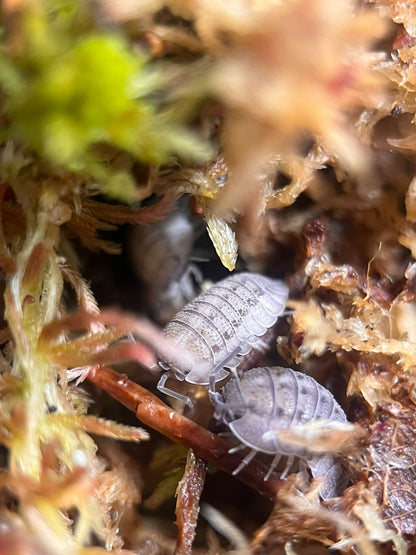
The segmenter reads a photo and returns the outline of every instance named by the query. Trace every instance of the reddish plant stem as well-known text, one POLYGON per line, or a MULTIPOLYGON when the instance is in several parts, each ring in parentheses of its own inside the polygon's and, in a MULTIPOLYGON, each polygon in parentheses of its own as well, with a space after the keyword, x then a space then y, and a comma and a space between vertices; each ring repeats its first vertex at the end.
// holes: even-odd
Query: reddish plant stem
MULTIPOLYGON (((97 386, 108 393, 134 413, 140 421, 161 433, 170 439, 194 451, 197 456, 208 462, 212 463, 220 469, 230 474, 234 471, 241 462, 243 457, 238 453, 229 453, 230 445, 219 437, 185 417, 179 414, 162 402, 159 398, 121 374, 106 366, 102 366, 89 373, 88 379, 97 386)), ((268 480, 264 482, 264 477, 268 469, 266 465, 253 461, 238 473, 237 478, 273 501, 276 496, 276 492, 281 482, 274 472, 268 480)))

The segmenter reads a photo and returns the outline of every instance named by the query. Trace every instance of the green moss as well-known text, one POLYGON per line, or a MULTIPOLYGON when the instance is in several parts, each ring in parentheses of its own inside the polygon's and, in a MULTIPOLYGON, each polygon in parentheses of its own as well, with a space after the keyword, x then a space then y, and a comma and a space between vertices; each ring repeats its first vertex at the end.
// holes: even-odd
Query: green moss
POLYGON ((76 171, 85 171, 101 182, 106 192, 122 198, 132 195, 133 185, 130 175, 114 174, 94 156, 92 146, 98 143, 110 143, 146 163, 164 163, 172 153, 199 159, 208 153, 207 146, 202 144, 175 119, 175 113, 155 101, 155 92, 163 87, 166 81, 161 68, 157 69, 148 62, 144 53, 131 47, 126 36, 112 31, 105 34, 94 26, 93 22, 80 24, 79 5, 74 1, 57 3, 52 14, 43 3, 43 10, 30 10, 22 16, 22 34, 24 40, 17 53, 13 52, 5 37, 0 54, 0 82, 6 95, 3 108, 9 120, 8 128, 2 130, 3 139, 14 138, 33 149, 54 163, 76 171))

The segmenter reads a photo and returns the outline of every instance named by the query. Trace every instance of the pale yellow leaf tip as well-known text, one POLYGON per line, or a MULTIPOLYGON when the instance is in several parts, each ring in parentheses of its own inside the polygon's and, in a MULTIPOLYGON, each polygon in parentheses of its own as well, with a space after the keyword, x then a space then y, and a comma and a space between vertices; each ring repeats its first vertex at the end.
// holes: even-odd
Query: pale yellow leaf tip
POLYGON ((238 244, 236 240, 234 232, 226 221, 214 215, 210 215, 206 217, 207 229, 209 236, 218 255, 223 265, 230 271, 234 270, 238 254, 238 244))

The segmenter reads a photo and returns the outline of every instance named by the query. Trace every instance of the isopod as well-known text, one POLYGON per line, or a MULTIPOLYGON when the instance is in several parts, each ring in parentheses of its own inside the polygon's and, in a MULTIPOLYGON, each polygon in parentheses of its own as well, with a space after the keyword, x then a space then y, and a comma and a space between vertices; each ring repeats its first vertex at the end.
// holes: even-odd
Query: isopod
POLYGON ((266 481, 282 456, 287 456, 287 462, 281 478, 286 476, 296 457, 302 470, 310 469, 311 474, 314 478, 323 477, 324 481, 320 495, 324 499, 338 495, 345 482, 345 470, 330 454, 316 454, 300 446, 281 441, 276 432, 295 426, 318 420, 329 422, 346 422, 346 415, 331 393, 311 377, 288 368, 276 367, 253 368, 228 381, 221 391, 216 393, 211 392, 210 396, 215 408, 215 418, 227 425, 234 436, 245 446, 249 447, 250 451, 233 473, 236 474, 253 459, 258 452, 275 455, 265 479, 266 481))
POLYGON ((254 350, 264 350, 267 346, 262 337, 275 323, 284 310, 288 295, 288 289, 284 282, 253 273, 239 273, 230 276, 215 284, 208 290, 202 293, 175 315, 165 328, 164 333, 169 340, 181 350, 185 350, 193 356, 192 362, 186 365, 162 353, 160 357, 160 366, 166 371, 159 381, 158 389, 162 392, 184 401, 191 406, 191 400, 165 387, 166 380, 171 377, 194 384, 207 385, 213 390, 216 383, 224 378, 240 364, 241 358, 254 350))
POLYGON ((129 251, 132 269, 142 282, 146 290, 146 300, 153 317, 159 322, 164 324, 169 321, 171 317, 197 295, 199 291, 198 285, 202 282, 202 275, 198 267, 190 261, 197 231, 193 222, 190 218, 187 205, 182 202, 177 210, 171 212, 163 221, 144 226, 135 226, 132 230, 129 240, 129 251))

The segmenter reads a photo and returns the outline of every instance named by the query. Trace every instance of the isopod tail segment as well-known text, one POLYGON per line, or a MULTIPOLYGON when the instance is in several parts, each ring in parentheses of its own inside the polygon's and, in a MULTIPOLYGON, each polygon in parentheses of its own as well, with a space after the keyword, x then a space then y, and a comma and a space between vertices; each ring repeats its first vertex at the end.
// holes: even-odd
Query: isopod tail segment
POLYGON ((266 480, 283 455, 288 458, 282 477, 286 476, 296 458, 302 471, 309 471, 313 478, 321 478, 323 482, 320 494, 323 499, 337 496, 346 484, 345 470, 330 453, 316 454, 306 448, 279 439, 279 431, 314 421, 322 421, 325 430, 325 422, 346 422, 345 414, 330 392, 311 377, 287 368, 275 367, 253 368, 228 381, 219 393, 210 396, 216 410, 213 416, 227 425, 234 436, 241 444, 249 448, 250 452, 233 473, 238 473, 250 462, 257 452, 274 455, 270 470, 265 476, 266 480))

